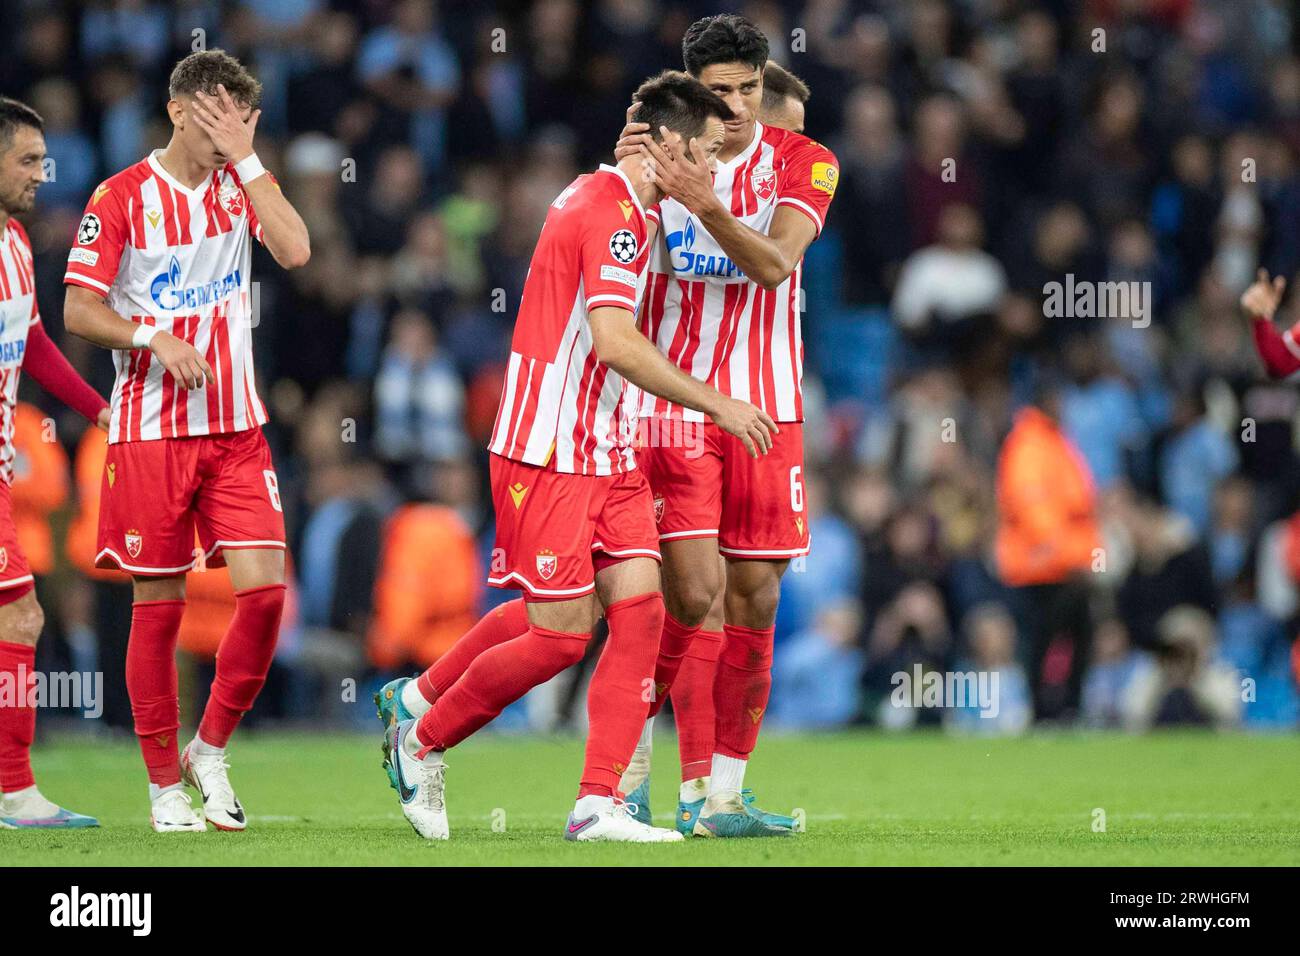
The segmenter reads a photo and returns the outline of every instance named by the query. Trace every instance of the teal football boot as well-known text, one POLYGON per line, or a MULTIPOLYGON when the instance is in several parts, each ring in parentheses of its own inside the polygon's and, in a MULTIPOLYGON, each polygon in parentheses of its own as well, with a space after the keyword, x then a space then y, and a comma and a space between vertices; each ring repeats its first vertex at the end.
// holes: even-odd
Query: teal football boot
POLYGON ((413 678, 403 677, 387 682, 373 698, 377 709, 377 715, 383 725, 383 742, 381 748, 383 755, 383 766, 386 771, 390 769, 391 748, 389 731, 398 724, 415 718, 402 702, 402 690, 413 678))
POLYGON ((624 801, 627 806, 631 816, 637 822, 648 826, 652 825, 652 814, 650 808, 650 780, 648 775, 633 791, 625 796, 624 801))
POLYGON ((764 810, 756 806, 753 789, 745 788, 741 793, 743 803, 752 812, 756 814, 768 825, 796 832, 796 821, 793 817, 764 810))
POLYGON ((0 828, 7 829, 73 829, 96 828, 100 825, 97 819, 59 807, 54 814, 37 818, 29 818, 18 815, 3 815, 4 811, 0 811, 0 828))
POLYGON ((766 823, 761 813, 745 802, 740 794, 733 792, 716 794, 705 801, 693 826, 693 836, 711 838, 740 838, 791 837, 794 831, 766 823))

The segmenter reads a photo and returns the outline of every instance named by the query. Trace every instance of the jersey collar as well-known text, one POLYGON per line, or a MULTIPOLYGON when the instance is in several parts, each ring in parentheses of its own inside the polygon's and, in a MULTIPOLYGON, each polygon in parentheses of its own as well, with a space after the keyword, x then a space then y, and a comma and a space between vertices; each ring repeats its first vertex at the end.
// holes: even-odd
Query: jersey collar
POLYGON ((161 164, 157 157, 163 150, 158 149, 151 152, 147 157, 147 161, 151 169, 166 182, 175 189, 186 195, 197 198, 203 196, 211 186, 211 176, 197 188, 189 188, 174 178, 161 164))
POLYGON ((643 217, 645 216, 645 211, 640 202, 632 183, 623 170, 616 166, 602 163, 599 167, 599 171, 613 174, 620 178, 624 184, 630 197, 643 217))
POLYGON ((753 138, 744 150, 727 162, 717 161, 717 170, 733 170, 739 168, 750 159, 758 148, 764 136, 765 127, 756 119, 753 138))

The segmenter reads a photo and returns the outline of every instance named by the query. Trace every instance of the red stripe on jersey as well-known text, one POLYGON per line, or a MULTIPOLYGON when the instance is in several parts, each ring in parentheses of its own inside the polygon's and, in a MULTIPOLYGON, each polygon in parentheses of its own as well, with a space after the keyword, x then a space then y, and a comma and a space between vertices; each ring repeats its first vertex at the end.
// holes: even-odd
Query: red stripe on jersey
POLYGON ((211 197, 213 214, 220 234, 230 232, 233 226, 231 218, 219 201, 218 186, 219 181, 218 174, 214 172, 212 183, 206 194, 211 197))
MULTIPOLYGON (((690 296, 689 303, 690 328, 686 338, 685 347, 681 350, 677 364, 684 370, 688 371, 693 367, 695 356, 700 346, 703 324, 705 320, 705 294, 707 288, 705 282, 692 282, 688 284, 690 296)), ((683 295, 683 306, 687 300, 683 295)))
POLYGON ((583 462, 582 473, 587 474, 587 465, 596 446, 596 441, 594 436, 596 412, 599 406, 599 397, 606 370, 599 367, 592 352, 588 354, 584 362, 579 380, 585 383, 584 392, 577 397, 577 413, 571 438, 575 451, 575 458, 583 462), (582 438, 578 437, 581 428, 582 438))
POLYGON ((751 187, 752 174, 763 154, 762 144, 759 144, 750 160, 737 170, 732 185, 732 212, 737 215, 747 215, 757 210, 757 198, 753 195, 751 187))
MULTIPOLYGON (((132 405, 135 412, 129 434, 131 440, 141 440, 141 434, 143 403, 143 395, 152 358, 152 352, 148 349, 137 350, 140 356, 132 387, 132 405)), ((155 318, 151 316, 142 316, 143 324, 152 326, 156 324, 155 318)))
MULTIPOLYGON (((210 431, 218 432, 222 430, 220 419, 222 402, 220 392, 223 381, 219 376, 215 385, 209 385, 204 388, 207 411, 207 419, 210 431)), ((218 324, 214 321, 210 324, 209 333, 209 340, 205 355, 206 361, 215 373, 220 366, 218 324)))
POLYGON ((787 325, 788 329, 787 342, 794 381, 794 409, 796 418, 801 421, 803 416, 801 378, 800 373, 802 357, 802 337, 798 321, 798 298, 796 291, 800 286, 800 265, 794 271, 792 280, 789 284, 789 294, 787 314, 787 325))
MULTIPOLYGON (((507 437, 505 457, 510 457, 523 451, 517 445, 525 410, 528 406, 535 360, 529 358, 526 370, 521 356, 520 366, 516 375, 515 392, 515 405, 511 410, 509 422, 511 423, 507 437)), ((523 431, 526 440, 529 431, 526 427, 523 431)))
POLYGON ((774 290, 763 290, 762 301, 762 319, 761 334, 763 350, 766 354, 762 363, 762 378, 760 407, 772 416, 777 415, 776 389, 773 364, 770 353, 773 336, 776 295, 774 290))
POLYGON ((118 409, 118 427, 116 440, 119 442, 126 441, 129 433, 130 399, 130 386, 134 376, 139 356, 139 350, 133 350, 130 354, 127 375, 122 379, 118 409))
POLYGON ((0 291, 6 300, 11 298, 11 290, 8 275, 7 259, 3 253, 3 246, 0 246, 0 291))
MULTIPOLYGON (((185 437, 189 436, 188 411, 188 402, 189 394, 187 389, 177 386, 174 395, 173 418, 175 423, 176 437, 185 437)), ((181 330, 180 337, 193 347, 196 336, 199 322, 199 315, 189 315, 181 318, 181 330)))
POLYGON ((178 192, 175 195, 179 244, 187 245, 192 242, 190 228, 191 216, 189 198, 178 192))
POLYGON ((178 246, 178 236, 176 226, 175 199, 171 187, 160 177, 155 174, 154 178, 162 207, 162 215, 165 232, 166 243, 170 247, 178 246))
POLYGON ((221 342, 220 369, 216 371, 219 383, 225 383, 222 392, 221 430, 234 429, 234 391, 235 385, 232 368, 232 358, 229 329, 229 314, 223 308, 214 311, 212 320, 221 342))
POLYGON ((718 335, 715 344, 713 358, 705 381, 712 382, 724 363, 728 350, 728 345, 731 334, 735 312, 745 284, 733 283, 724 287, 722 314, 718 335))

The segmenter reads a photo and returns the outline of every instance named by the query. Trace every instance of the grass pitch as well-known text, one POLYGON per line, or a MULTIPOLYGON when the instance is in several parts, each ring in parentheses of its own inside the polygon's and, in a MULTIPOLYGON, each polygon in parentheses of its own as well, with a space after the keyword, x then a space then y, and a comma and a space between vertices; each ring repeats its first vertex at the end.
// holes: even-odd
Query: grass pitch
MULTIPOLYGON (((884 736, 867 732, 805 737, 765 735, 747 778, 764 806, 784 811, 801 808, 808 831, 786 840, 723 841, 694 839, 675 845, 645 846, 570 844, 560 836, 579 776, 583 745, 576 739, 482 735, 449 754, 448 793, 452 841, 426 844, 407 826, 381 768, 378 736, 240 734, 231 748, 232 780, 250 816, 250 829, 242 834, 155 834, 149 829, 144 771, 133 743, 52 742, 34 754, 42 791, 78 811, 99 815, 104 827, 93 832, 0 832, 0 859, 7 865, 327 866, 336 865, 1063 865, 1300 865, 1300 738, 1170 734, 1136 738, 1116 735, 1052 734, 1013 740, 956 739, 938 735, 884 736), (1098 811, 1104 812, 1104 832, 1094 831, 1098 811)), ((669 826, 676 806, 676 747, 671 735, 656 739, 655 822, 669 826)))

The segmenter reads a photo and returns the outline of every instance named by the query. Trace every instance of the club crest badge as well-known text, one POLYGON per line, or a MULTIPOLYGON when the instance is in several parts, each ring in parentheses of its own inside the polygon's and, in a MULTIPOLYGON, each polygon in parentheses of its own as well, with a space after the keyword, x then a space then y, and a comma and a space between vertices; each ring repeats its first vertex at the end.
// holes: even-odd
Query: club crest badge
POLYGON ((238 218, 243 215, 245 207, 245 199, 243 191, 238 187, 232 184, 225 184, 219 193, 218 200, 223 209, 232 217, 238 218))
POLYGON ((655 497, 653 503, 655 523, 657 524, 661 523, 663 518, 665 507, 665 501, 663 497, 655 497))
POLYGON ((557 559, 554 553, 548 549, 544 549, 536 554, 536 567, 539 577, 543 580, 549 580, 554 574, 557 568, 557 559))
POLYGON ((764 201, 771 199, 775 192, 776 180, 776 175, 771 165, 764 163, 755 169, 751 176, 751 187, 758 198, 764 201))
POLYGON ((7 548, 0 546, 0 572, 4 572, 7 568, 8 560, 7 548))
POLYGON ((129 555, 133 558, 138 557, 142 549, 143 540, 141 534, 137 531, 133 529, 127 531, 124 537, 126 549, 129 555))

